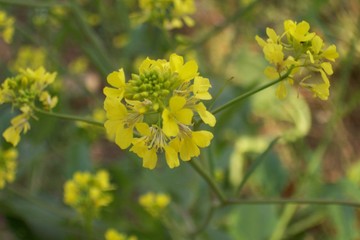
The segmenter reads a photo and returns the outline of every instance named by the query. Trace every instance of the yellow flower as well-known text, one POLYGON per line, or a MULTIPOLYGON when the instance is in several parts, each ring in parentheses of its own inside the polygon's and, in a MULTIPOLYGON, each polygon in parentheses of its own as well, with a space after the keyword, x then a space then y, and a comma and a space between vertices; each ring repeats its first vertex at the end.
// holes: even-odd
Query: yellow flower
POLYGON ((15 60, 10 66, 13 71, 16 71, 21 68, 28 68, 35 69, 39 68, 45 64, 47 55, 46 54, 45 49, 41 48, 37 48, 32 46, 22 46, 18 51, 17 55, 15 60))
POLYGON ((272 66, 266 67, 264 72, 267 77, 274 80, 279 78, 285 74, 289 74, 287 78, 280 82, 276 89, 275 95, 281 99, 285 98, 287 94, 286 81, 291 85, 294 83, 311 90, 314 94, 314 96, 324 100, 328 99, 330 83, 328 77, 334 73, 330 61, 334 62, 339 56, 334 45, 325 48, 323 41, 319 36, 314 33, 309 32, 311 26, 305 21, 298 23, 287 19, 284 23, 284 33, 278 35, 273 29, 267 28, 266 31, 268 38, 266 41, 258 36, 255 37, 256 41, 263 49, 264 55, 266 59, 272 66), (311 72, 319 73, 323 81, 312 80, 311 72), (296 76, 301 80, 295 81, 296 76))
POLYGON ((6 183, 10 183, 14 181, 15 180, 15 176, 17 164, 17 160, 18 154, 17 150, 13 148, 10 149, 6 150, 4 150, 0 149, 0 189, 4 188, 6 183))
POLYGON ((13 37, 14 31, 14 26, 13 26, 15 21, 13 17, 9 17, 6 13, 6 12, 0 10, 0 35, 6 43, 11 43, 13 37))
POLYGON ((124 234, 120 233, 115 230, 110 228, 110 229, 107 230, 105 234, 105 240, 137 240, 137 237, 135 236, 128 236, 124 234))
POLYGON ((121 101, 124 96, 125 88, 125 77, 123 69, 118 70, 120 71, 115 72, 115 71, 108 75, 107 80, 107 82, 113 87, 105 87, 104 90, 104 94, 108 97, 112 97, 117 98, 121 101))
POLYGON ((195 77, 194 80, 193 90, 194 96, 195 98, 204 100, 208 100, 212 99, 212 97, 210 93, 208 91, 211 86, 209 79, 201 77, 195 77))
POLYGON ((194 20, 189 16, 196 11, 194 0, 164 0, 160 1, 154 0, 139 0, 139 6, 142 12, 137 14, 133 16, 137 23, 150 22, 161 27, 168 29, 181 28, 184 22, 189 28, 195 25, 194 20))
POLYGON ((3 137, 4 137, 6 141, 12 143, 14 147, 15 146, 19 143, 20 139, 20 135, 22 131, 24 134, 30 129, 30 125, 28 121, 32 115, 31 110, 29 107, 25 106, 21 110, 23 113, 15 117, 11 120, 11 126, 6 129, 3 133, 3 137))
POLYGON ((101 170, 93 175, 88 172, 76 172, 74 175, 72 180, 68 180, 64 185, 64 202, 68 205, 74 208, 80 214, 84 217, 92 219, 97 216, 101 208, 108 205, 112 200, 112 195, 108 192, 114 188, 109 181, 109 174, 105 170, 101 170))
MULTIPOLYGON (((179 154, 184 154, 185 148, 174 148, 171 143, 185 134, 192 135, 192 126, 196 115, 202 119, 204 123, 214 127, 216 121, 215 117, 209 112, 201 101, 211 99, 211 95, 208 91, 211 86, 210 81, 206 78, 199 76, 197 63, 193 61, 184 62, 183 58, 173 53, 168 61, 163 59, 155 60, 147 58, 139 65, 139 74, 132 74, 131 79, 126 82, 123 69, 109 74, 107 81, 113 87, 105 87, 104 92, 106 96, 104 107, 107 113, 107 119, 105 126, 110 139, 115 141, 118 146, 123 149, 130 147, 130 150, 143 159, 143 167, 151 169, 156 167, 159 155, 164 155, 168 166, 172 168, 179 166, 179 154)), ((196 145, 197 151, 190 154, 192 156, 197 156, 201 153, 198 147, 202 148, 206 145, 196 145)))
POLYGON ((193 114, 193 112, 189 109, 184 107, 186 103, 186 99, 183 97, 178 96, 174 96, 170 99, 169 104, 169 109, 164 109, 162 113, 163 125, 163 130, 166 135, 170 137, 170 136, 174 136, 178 135, 179 131, 179 125, 183 124, 188 125, 190 125, 192 120, 193 114))
POLYGON ((29 121, 31 117, 35 118, 34 107, 42 108, 47 111, 49 111, 56 106, 58 101, 57 97, 52 97, 45 89, 55 81, 56 73, 47 73, 44 68, 41 67, 35 70, 29 69, 20 69, 19 74, 12 78, 7 78, 2 84, 0 88, 0 104, 7 103, 11 103, 13 107, 19 109, 22 113, 11 120, 11 126, 4 131, 3 136, 5 140, 11 143, 15 146, 19 143, 21 132, 25 133, 30 129, 30 125, 29 121), (37 106, 40 102, 42 106, 37 106))
POLYGON ((139 204, 151 215, 156 218, 160 217, 163 214, 170 203, 171 202, 171 198, 166 194, 161 193, 157 194, 156 194, 152 192, 149 192, 139 197, 139 204))
POLYGON ((284 29, 288 37, 299 42, 303 42, 310 41, 315 35, 315 33, 309 33, 310 26, 308 22, 304 21, 301 22, 297 24, 297 23, 291 20, 287 20, 285 21, 284 22, 284 29))
POLYGON ((174 139, 170 144, 171 148, 172 147, 180 153, 180 157, 183 161, 187 161, 194 157, 198 156, 200 154, 200 150, 199 147, 202 148, 209 146, 210 143, 213 137, 212 133, 208 131, 192 131, 188 130, 184 130, 181 135, 177 138, 174 139))

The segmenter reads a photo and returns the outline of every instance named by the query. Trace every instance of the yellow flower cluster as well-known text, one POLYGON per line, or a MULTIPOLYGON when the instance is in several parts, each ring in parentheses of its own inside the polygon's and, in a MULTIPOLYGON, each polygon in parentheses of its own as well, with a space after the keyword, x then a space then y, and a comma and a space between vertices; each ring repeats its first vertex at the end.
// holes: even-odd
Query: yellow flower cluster
POLYGON ((214 135, 208 131, 193 131, 192 126, 195 114, 202 119, 202 121, 210 126, 215 126, 216 118, 209 112, 201 101, 212 99, 207 89, 211 87, 209 79, 198 76, 198 64, 193 60, 185 63, 182 57, 172 53, 169 61, 161 59, 157 60, 145 59, 139 67, 139 74, 132 74, 130 80, 126 83, 123 69, 109 74, 106 81, 113 87, 104 87, 104 93, 106 97, 104 104, 107 116, 105 125, 109 138, 115 141, 122 150, 131 146, 130 150, 143 159, 143 167, 151 169, 155 168, 159 154, 164 153, 168 166, 172 168, 180 166, 179 155, 184 162, 200 154, 200 148, 208 147, 214 135))
POLYGON ((7 150, 1 150, 0 148, 0 189, 4 188, 6 182, 10 183, 14 181, 15 177, 15 173, 17 165, 17 161, 18 153, 15 149, 12 148, 7 150))
POLYGON ((13 26, 15 21, 13 17, 9 17, 6 13, 6 12, 0 10, 0 35, 6 43, 11 43, 14 32, 14 26, 13 26))
POLYGON ((170 203, 171 200, 169 196, 165 194, 160 193, 158 194, 152 193, 154 192, 149 192, 139 197, 139 204, 152 216, 156 218, 163 214, 167 207, 170 203))
POLYGON ((83 216, 90 219, 95 218, 98 214, 101 208, 108 205, 112 200, 112 195, 108 192, 114 188, 109 181, 109 176, 108 172, 104 170, 99 170, 96 174, 92 174, 88 172, 77 172, 74 174, 72 179, 67 181, 64 186, 64 202, 75 209, 83 216))
POLYGON ((18 51, 17 56, 15 60, 11 65, 11 69, 16 71, 17 69, 24 68, 38 69, 46 63, 46 53, 45 49, 40 47, 38 48, 31 46, 22 46, 18 51))
POLYGON ((35 118, 34 110, 40 102, 41 108, 48 111, 55 107, 58 101, 57 97, 52 97, 46 89, 50 84, 54 82, 57 73, 47 73, 44 68, 41 67, 36 70, 28 69, 20 69, 18 74, 14 77, 8 78, 3 82, 0 88, 0 104, 7 103, 11 103, 14 108, 18 108, 22 113, 11 120, 11 126, 4 131, 3 136, 7 142, 11 143, 15 146, 19 143, 21 131, 25 133, 30 129, 29 119, 32 117, 35 118))
POLYGON ((120 233, 113 229, 108 229, 105 234, 105 240, 137 240, 137 237, 135 236, 128 236, 124 234, 120 233))
POLYGON ((142 12, 139 15, 139 22, 151 22, 158 25, 165 27, 167 29, 181 28, 184 22, 188 27, 194 26, 195 22, 189 15, 193 14, 196 10, 194 0, 139 0, 139 6, 142 12))
POLYGON ((267 28, 266 31, 268 38, 266 41, 260 37, 256 36, 257 43, 263 48, 263 52, 267 61, 274 66, 265 68, 265 75, 271 79, 277 79, 290 70, 290 73, 286 80, 279 83, 276 92, 277 97, 281 99, 286 97, 287 93, 285 82, 287 81, 290 85, 294 84, 294 78, 296 74, 301 80, 297 83, 301 86, 311 90, 315 96, 323 100, 328 100, 330 83, 328 76, 333 74, 332 66, 329 61, 334 62, 338 55, 335 44, 325 47, 322 39, 315 33, 309 32, 311 26, 305 21, 298 23, 287 19, 284 23, 284 32, 279 35, 271 28, 267 28), (322 80, 312 78, 311 73, 320 73, 322 80), (308 71, 303 71, 305 69, 308 71))

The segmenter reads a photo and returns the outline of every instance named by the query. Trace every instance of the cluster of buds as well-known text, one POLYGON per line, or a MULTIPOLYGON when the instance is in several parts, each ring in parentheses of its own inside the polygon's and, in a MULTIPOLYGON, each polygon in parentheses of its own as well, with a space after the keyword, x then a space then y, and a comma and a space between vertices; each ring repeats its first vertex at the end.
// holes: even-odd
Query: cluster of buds
POLYGON ((180 165, 179 156, 184 162, 200 154, 200 149, 208 146, 213 137, 212 133, 208 131, 193 131, 193 125, 195 117, 210 126, 215 126, 216 118, 209 112, 201 101, 212 99, 207 89, 211 87, 209 79, 199 76, 197 63, 193 60, 185 63, 182 57, 172 53, 169 61, 161 59, 157 60, 145 59, 139 67, 139 74, 132 74, 131 79, 126 83, 123 69, 109 74, 107 80, 112 87, 104 87, 104 93, 106 97, 104 104, 107 116, 105 125, 109 138, 115 141, 120 148, 125 149, 131 146, 130 150, 143 159, 143 166, 150 169, 155 168, 159 155, 164 153, 168 165, 171 169, 180 165))
POLYGON ((67 181, 64 186, 64 202, 75 209, 76 211, 86 219, 94 219, 98 215, 101 208, 106 206, 113 200, 112 196, 109 192, 114 188, 109 181, 109 176, 108 172, 104 170, 99 170, 96 174, 92 174, 88 172, 76 172, 73 177, 73 179, 67 181))
POLYGON ((29 118, 35 118, 34 110, 37 108, 43 109, 49 111, 56 106, 58 100, 56 96, 52 97, 49 92, 45 90, 50 84, 54 82, 57 73, 47 73, 44 68, 41 67, 36 70, 28 69, 20 69, 18 74, 14 77, 8 78, 3 82, 0 88, 0 104, 8 103, 12 104, 12 107, 20 110, 22 112, 11 120, 11 126, 4 131, 3 136, 7 142, 11 143, 15 146, 20 142, 20 135, 22 132, 26 133, 30 128, 29 118))
POLYGON ((152 192, 149 192, 139 197, 139 203, 149 214, 155 218, 157 218, 162 215, 170 203, 171 199, 170 198, 167 194, 163 194, 163 193, 156 194, 152 192))
POLYGON ((138 22, 150 22, 161 27, 168 29, 181 28, 184 22, 186 26, 191 27, 195 24, 193 19, 189 15, 193 14, 196 10, 194 0, 164 0, 160 1, 156 0, 139 0, 139 6, 142 12, 134 15, 138 22))
POLYGON ((281 99, 287 96, 286 81, 291 85, 295 83, 301 86, 311 90, 315 96, 323 100, 328 100, 330 83, 328 76, 333 74, 332 66, 329 61, 334 62, 338 55, 335 45, 325 46, 321 37, 310 31, 310 25, 305 21, 298 23, 288 19, 284 23, 284 32, 279 35, 272 28, 267 28, 266 31, 268 38, 266 41, 260 37, 256 36, 257 43, 263 48, 263 52, 267 61, 272 65, 265 69, 265 75, 271 79, 277 79, 289 72, 288 76, 285 80, 280 82, 277 88, 276 93, 277 97, 281 99), (322 79, 313 78, 311 73, 320 73, 322 79), (296 75, 301 80, 294 81, 296 75))

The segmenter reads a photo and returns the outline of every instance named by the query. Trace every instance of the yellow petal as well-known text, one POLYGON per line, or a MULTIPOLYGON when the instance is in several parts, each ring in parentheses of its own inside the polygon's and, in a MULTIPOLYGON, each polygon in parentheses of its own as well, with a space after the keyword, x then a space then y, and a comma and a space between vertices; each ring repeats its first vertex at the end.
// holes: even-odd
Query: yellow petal
POLYGON ((178 125, 173 117, 172 117, 170 112, 166 109, 164 109, 162 115, 163 125, 162 129, 164 133, 168 136, 175 136, 178 134, 179 130, 179 129, 178 125))
POLYGON ((119 127, 123 126, 123 121, 121 120, 107 120, 104 125, 105 128, 108 136, 110 139, 111 140, 115 140, 115 138, 117 131, 119 127))
POLYGON ((125 149, 129 147, 133 140, 133 129, 131 128, 125 128, 121 126, 117 129, 115 140, 115 142, 121 149, 125 149))
POLYGON ((328 62, 325 62, 321 63, 321 66, 323 70, 324 70, 327 75, 332 75, 333 73, 332 65, 328 62))
POLYGON ((176 72, 182 67, 184 62, 183 57, 180 56, 174 53, 175 54, 171 54, 170 58, 169 62, 170 61, 171 70, 174 72, 176 72))
POLYGON ((257 42, 259 46, 263 47, 267 44, 265 40, 264 40, 260 37, 257 35, 256 34, 255 39, 257 42))
POLYGON ((186 103, 186 99, 183 97, 178 96, 174 96, 170 99, 169 104, 171 112, 175 112, 183 108, 186 103))
POLYGON ((198 146, 202 148, 209 146, 211 141, 213 137, 213 134, 211 132, 207 131, 197 131, 192 133, 192 137, 197 146, 198 146))
POLYGON ((177 121, 186 125, 190 125, 192 121, 193 115, 193 111, 189 109, 184 108, 176 112, 174 115, 177 121))
POLYGON ((124 87, 125 85, 125 77, 123 69, 122 68, 118 71, 115 71, 111 73, 107 76, 107 82, 112 86, 118 88, 124 87))
POLYGON ((323 78, 324 83, 330 86, 330 82, 326 74, 323 70, 319 70, 321 74, 322 80, 323 78))
POLYGON ((182 160, 187 161, 191 159, 192 157, 197 156, 200 154, 200 150, 199 149, 191 137, 186 137, 180 141, 180 156, 182 160))
POLYGON ((266 28, 266 32, 268 36, 271 40, 273 43, 277 43, 278 36, 277 35, 275 31, 273 30, 275 29, 270 28, 266 28))
POLYGON ((149 149, 151 150, 147 150, 147 152, 145 152, 143 159, 143 167, 150 169, 154 169, 156 167, 157 161, 157 157, 156 150, 154 149, 149 149))
POLYGON ((17 128, 12 127, 14 126, 10 126, 3 132, 3 136, 7 142, 10 142, 13 146, 17 146, 20 140, 20 130, 17 128))
POLYGON ((121 98, 118 100, 121 100, 123 98, 124 94, 124 89, 117 89, 109 87, 104 87, 103 92, 106 95, 104 96, 115 98, 121 98))
POLYGON ((314 59, 312 54, 309 50, 306 52, 310 59, 310 62, 313 63, 314 63, 314 59))
POLYGON ((143 123, 137 123, 135 126, 138 132, 143 136, 150 136, 151 132, 150 127, 149 128, 148 124, 141 122, 143 123))
POLYGON ((179 73, 179 77, 182 81, 186 82, 192 79, 198 75, 198 66, 196 62, 197 61, 192 60, 190 61, 189 61, 182 66, 178 73, 179 73))
POLYGON ((167 163, 170 168, 178 167, 180 165, 178 157, 178 153, 171 147, 170 146, 166 146, 165 148, 164 146, 166 161, 167 163))
POLYGON ((193 92, 195 96, 195 98, 200 99, 206 100, 210 100, 212 98, 208 90, 211 86, 209 79, 197 76, 196 78, 195 76, 193 87, 193 92))
POLYGON ((335 61, 335 59, 339 57, 339 55, 336 50, 336 46, 334 45, 330 45, 322 54, 322 56, 331 61, 335 61))
POLYGON ((280 82, 277 87, 275 95, 280 99, 284 99, 287 95, 287 90, 285 85, 284 82, 280 82))
POLYGON ((148 58, 146 58, 141 64, 139 68, 139 72, 141 73, 150 67, 150 66, 154 61, 148 58))
POLYGON ((273 67, 272 67, 269 66, 265 68, 264 72, 265 76, 272 80, 276 80, 275 79, 279 78, 279 74, 277 70, 273 67))
POLYGON ((315 54, 318 54, 322 48, 323 44, 323 40, 318 36, 315 36, 312 40, 312 48, 315 54))
POLYGON ((205 105, 201 102, 195 106, 195 108, 198 113, 205 124, 207 124, 212 127, 215 126, 216 122, 216 120, 215 116, 208 111, 207 112, 205 105))

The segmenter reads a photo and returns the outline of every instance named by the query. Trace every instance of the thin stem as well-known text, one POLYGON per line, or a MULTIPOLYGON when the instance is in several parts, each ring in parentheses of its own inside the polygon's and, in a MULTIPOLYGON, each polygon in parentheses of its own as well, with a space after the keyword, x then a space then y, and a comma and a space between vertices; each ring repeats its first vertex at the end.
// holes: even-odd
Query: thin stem
POLYGON ((285 199, 279 198, 281 199, 230 199, 224 202, 223 205, 249 205, 270 204, 282 205, 287 204, 296 204, 317 205, 334 205, 347 206, 351 207, 360 208, 360 202, 349 201, 345 200, 341 200, 321 199, 285 199))
POLYGON ((206 228, 210 222, 217 207, 217 206, 214 205, 212 206, 211 207, 207 213, 207 214, 204 221, 194 232, 189 235, 194 236, 196 236, 197 235, 206 229, 206 228))
POLYGON ((278 83, 287 78, 290 74, 293 68, 292 66, 285 74, 276 80, 273 81, 260 87, 245 93, 233 99, 221 106, 217 108, 212 111, 212 114, 215 114, 220 112, 231 106, 236 103, 261 91, 269 87, 278 83))
POLYGON ((63 114, 51 112, 45 111, 41 109, 35 108, 34 110, 39 113, 53 117, 55 117, 67 120, 74 121, 79 121, 94 125, 97 126, 102 127, 105 125, 101 122, 98 122, 90 119, 74 116, 73 115, 63 114))
POLYGON ((203 170, 199 164, 195 161, 197 159, 194 159, 189 162, 190 164, 197 173, 206 181, 209 186, 213 191, 222 204, 226 202, 226 198, 222 192, 216 184, 212 178, 207 172, 203 170))
POLYGON ((281 137, 278 137, 271 141, 271 142, 267 148, 255 161, 251 166, 249 170, 246 173, 237 189, 236 193, 240 193, 244 186, 247 181, 251 175, 260 164, 265 160, 268 153, 270 151, 280 138, 281 137))

